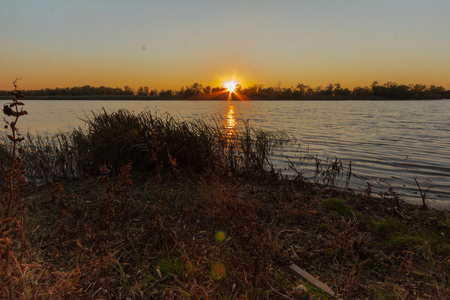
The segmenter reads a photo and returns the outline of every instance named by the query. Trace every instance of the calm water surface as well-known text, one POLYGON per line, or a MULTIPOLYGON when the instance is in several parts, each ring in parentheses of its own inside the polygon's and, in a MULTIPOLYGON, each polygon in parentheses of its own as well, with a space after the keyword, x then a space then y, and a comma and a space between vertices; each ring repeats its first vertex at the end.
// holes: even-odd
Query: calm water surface
MULTIPOLYGON (((39 132, 51 134, 58 131, 67 131, 83 125, 86 114, 104 108, 109 112, 122 108, 137 112, 147 109, 163 114, 167 112, 174 116, 188 118, 213 115, 224 117, 224 122, 235 121, 238 127, 246 119, 254 126, 269 130, 279 129, 287 131, 297 138, 300 146, 285 146, 283 152, 274 153, 274 162, 285 174, 292 175, 292 171, 286 168, 288 156, 292 162, 299 162, 299 157, 307 154, 317 156, 324 160, 328 157, 338 157, 346 168, 352 162, 352 172, 361 178, 351 180, 349 187, 359 190, 365 190, 369 181, 375 190, 386 191, 391 187, 396 192, 413 201, 419 201, 420 197, 417 186, 413 178, 417 179, 423 190, 430 188, 426 196, 450 208, 450 100, 430 101, 234 101, 230 102, 222 101, 63 101, 27 100, 25 105, 30 115, 20 120, 23 129, 28 128, 31 133, 39 132)), ((341 181, 340 186, 346 186, 341 181)))

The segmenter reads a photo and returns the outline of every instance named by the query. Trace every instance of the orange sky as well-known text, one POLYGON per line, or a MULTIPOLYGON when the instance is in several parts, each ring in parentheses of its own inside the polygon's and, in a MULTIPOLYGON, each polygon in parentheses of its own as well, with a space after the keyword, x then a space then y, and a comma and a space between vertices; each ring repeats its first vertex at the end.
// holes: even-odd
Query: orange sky
POLYGON ((369 85, 376 80, 381 83, 392 81, 404 84, 414 83, 435 84, 450 88, 450 37, 450 19, 446 16, 450 10, 450 1, 427 0, 393 1, 382 0, 369 2, 352 0, 330 1, 268 1, 264 0, 214 1, 195 0, 149 1, 79 1, 67 2, 46 0, 38 1, 18 1, 3 2, 0 14, 0 89, 11 89, 13 80, 19 76, 21 89, 35 89, 86 85, 120 87, 127 85, 135 88, 142 86, 159 89, 176 89, 198 82, 204 85, 219 86, 231 78, 245 86, 256 84, 290 87, 300 83, 315 86, 339 82, 344 87, 369 85))

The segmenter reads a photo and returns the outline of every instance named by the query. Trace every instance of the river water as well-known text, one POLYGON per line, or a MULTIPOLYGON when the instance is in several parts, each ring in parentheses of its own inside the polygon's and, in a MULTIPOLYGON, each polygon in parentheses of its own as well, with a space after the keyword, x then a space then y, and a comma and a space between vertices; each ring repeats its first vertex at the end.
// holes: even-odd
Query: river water
MULTIPOLYGON (((345 188, 349 187, 358 191, 366 190, 369 182, 374 191, 386 191, 390 188, 407 200, 420 202, 421 198, 415 179, 424 191, 428 189, 426 197, 436 204, 450 209, 450 100, 426 101, 86 101, 26 100, 26 105, 29 115, 20 120, 20 129, 49 134, 59 131, 65 131, 84 126, 83 119, 93 111, 98 111, 103 108, 112 111, 122 108, 137 112, 148 109, 159 114, 169 113, 173 116, 187 119, 204 116, 221 116, 224 122, 239 127, 247 119, 252 126, 268 130, 285 130, 295 137, 299 145, 288 145, 283 147, 283 151, 276 151, 273 156, 273 163, 287 175, 294 175, 293 171, 287 167, 288 159, 295 164, 301 163, 299 158, 309 154, 323 160, 335 157, 341 161, 346 170, 351 161, 352 177, 349 184, 343 180, 333 183, 345 188)), ((311 161, 296 167, 308 170, 305 174, 313 175, 311 161)))

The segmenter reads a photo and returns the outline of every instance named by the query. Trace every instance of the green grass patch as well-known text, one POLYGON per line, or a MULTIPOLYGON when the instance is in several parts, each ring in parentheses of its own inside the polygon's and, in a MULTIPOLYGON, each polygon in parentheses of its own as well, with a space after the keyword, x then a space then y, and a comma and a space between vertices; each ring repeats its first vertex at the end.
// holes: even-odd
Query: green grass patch
POLYGON ((428 242, 425 239, 419 236, 415 235, 414 236, 400 233, 397 233, 390 237, 387 241, 390 244, 395 246, 404 247, 411 246, 424 245, 428 242))
POLYGON ((265 290, 261 288, 256 288, 250 290, 245 293, 246 295, 246 299, 250 300, 267 299, 270 297, 271 293, 269 290, 265 290))
POLYGON ((336 299, 325 292, 318 288, 312 284, 308 282, 300 282, 300 284, 304 286, 307 290, 308 296, 309 294, 310 299, 315 300, 321 300, 336 299))
POLYGON ((399 220, 392 218, 388 218, 383 221, 376 222, 372 222, 373 227, 379 236, 381 236, 384 238, 389 238, 402 232, 406 230, 406 225, 402 222, 399 220))
POLYGON ((165 257, 160 257, 156 262, 156 267, 159 271, 162 277, 166 278, 172 275, 180 275, 184 272, 184 268, 183 263, 181 257, 176 257, 170 256, 172 257, 163 256, 165 257))
POLYGON ((355 216, 358 220, 363 220, 363 215, 350 205, 346 204, 344 200, 343 199, 335 198, 328 198, 322 203, 323 207, 331 211, 334 211, 341 215, 345 217, 351 217, 355 216))
POLYGON ((392 218, 388 218, 383 221, 370 221, 369 224, 378 236, 382 238, 385 242, 392 246, 404 248, 415 247, 430 247, 433 252, 442 255, 446 256, 450 255, 449 230, 449 225, 441 223, 435 226, 428 226, 425 224, 421 224, 423 229, 420 231, 414 231, 412 234, 408 229, 406 224, 400 220, 392 218))
POLYGON ((430 244, 431 250, 436 253, 445 256, 450 256, 450 227, 446 224, 441 224, 429 230, 425 237, 426 241, 430 244))

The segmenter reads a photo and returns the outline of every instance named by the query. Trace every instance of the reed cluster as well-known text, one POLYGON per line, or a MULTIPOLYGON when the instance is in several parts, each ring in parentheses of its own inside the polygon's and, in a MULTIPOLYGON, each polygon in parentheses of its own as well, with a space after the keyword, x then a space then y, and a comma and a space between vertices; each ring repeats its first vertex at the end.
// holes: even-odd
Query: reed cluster
MULTIPOLYGON (((270 154, 274 146, 290 141, 288 135, 282 132, 267 132, 257 129, 246 123, 243 130, 230 132, 222 126, 220 121, 212 117, 189 120, 178 119, 166 114, 161 116, 149 111, 144 111, 137 114, 124 109, 114 112, 101 111, 86 117, 86 129, 78 129, 68 133, 61 133, 51 136, 35 136, 27 135, 23 147, 27 149, 27 160, 24 167, 28 170, 28 179, 34 181, 43 180, 47 182, 56 179, 98 175, 101 166, 108 168, 113 174, 117 174, 122 166, 129 163, 135 171, 143 172, 170 171, 175 160, 178 171, 198 174, 229 173, 253 176, 253 174, 261 174, 272 168, 270 154)), ((0 142, 0 151, 5 147, 0 142)))

